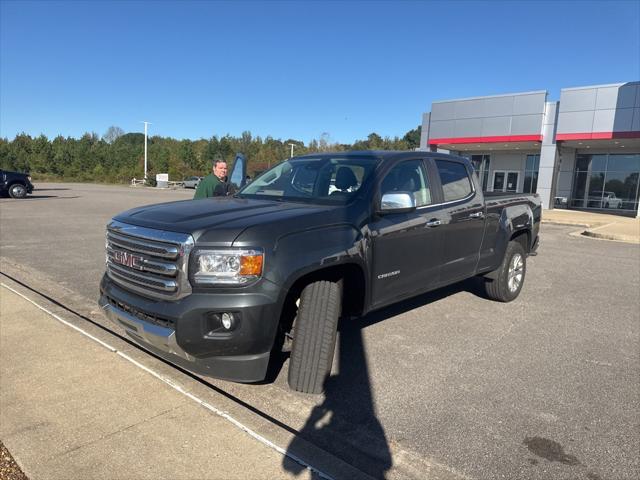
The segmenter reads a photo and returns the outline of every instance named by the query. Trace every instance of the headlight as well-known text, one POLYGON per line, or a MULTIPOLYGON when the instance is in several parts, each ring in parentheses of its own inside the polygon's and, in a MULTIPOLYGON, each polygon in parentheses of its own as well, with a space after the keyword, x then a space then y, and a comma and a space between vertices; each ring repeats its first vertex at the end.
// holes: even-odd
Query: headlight
POLYGON ((240 285, 249 283, 260 278, 262 274, 264 255, 261 249, 204 249, 195 251, 192 266, 194 270, 192 279, 196 284, 205 285, 240 285))

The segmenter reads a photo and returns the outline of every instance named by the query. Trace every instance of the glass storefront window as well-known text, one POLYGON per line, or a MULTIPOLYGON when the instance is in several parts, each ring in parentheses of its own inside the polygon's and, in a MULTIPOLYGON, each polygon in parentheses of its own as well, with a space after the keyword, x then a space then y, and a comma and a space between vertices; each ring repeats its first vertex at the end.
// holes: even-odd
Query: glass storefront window
POLYGON ((626 172, 636 172, 640 171, 640 155, 630 155, 616 154, 614 155, 610 155, 609 160, 607 166, 607 170, 611 171, 626 172))
POLYGON ((490 155, 471 155, 471 161, 478 176, 483 191, 487 191, 488 178, 489 174, 490 162, 490 155))
POLYGON ((570 206, 578 208, 624 211, 637 211, 640 191, 639 179, 640 175, 640 154, 600 154, 596 155, 577 155, 570 206))
POLYGON ((538 176, 540 156, 539 154, 533 154, 531 155, 527 155, 526 160, 524 181, 523 190, 524 193, 536 193, 538 180, 538 176))

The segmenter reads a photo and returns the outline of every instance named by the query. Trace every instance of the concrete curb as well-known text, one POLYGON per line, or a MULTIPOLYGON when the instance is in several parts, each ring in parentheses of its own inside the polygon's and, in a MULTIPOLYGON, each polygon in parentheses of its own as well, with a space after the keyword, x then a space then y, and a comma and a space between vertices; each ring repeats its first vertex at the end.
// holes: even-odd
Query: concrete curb
POLYGON ((595 239, 613 241, 632 244, 640 244, 640 238, 627 235, 615 234, 596 232, 595 230, 612 225, 612 223, 604 224, 588 224, 576 222, 564 221, 546 220, 542 219, 542 224, 577 227, 585 228, 585 230, 570 233, 573 236, 580 236, 595 239))
POLYGON ((631 236, 611 234, 595 232, 592 230, 586 230, 580 234, 584 236, 604 240, 616 241, 621 242, 635 244, 640 244, 640 239, 631 236))
POLYGON ((563 221, 548 220, 542 219, 541 222, 542 224, 546 224, 564 226, 576 226, 578 227, 591 228, 595 226, 593 225, 579 222, 563 221))

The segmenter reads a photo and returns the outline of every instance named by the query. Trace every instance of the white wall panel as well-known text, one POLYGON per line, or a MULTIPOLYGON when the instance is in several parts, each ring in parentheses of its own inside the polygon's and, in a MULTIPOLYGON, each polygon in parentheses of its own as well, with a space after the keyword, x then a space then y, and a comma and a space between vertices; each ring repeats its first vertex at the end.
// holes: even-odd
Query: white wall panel
POLYGON ((433 103, 431 113, 432 119, 437 121, 444 120, 450 120, 454 119, 455 115, 455 102, 444 102, 440 103, 433 103))
MULTIPOLYGON (((592 132, 613 132, 614 121, 616 114, 616 109, 610 109, 608 110, 596 110, 594 113, 592 132)), ((630 121, 629 126, 630 128, 630 121)))
POLYGON ((479 118, 484 116, 484 99, 475 99, 471 100, 460 101, 455 103, 455 115, 456 119, 462 119, 479 118))
POLYGON ((513 100, 514 101, 513 108, 513 115, 522 115, 543 113, 546 99, 546 92, 541 92, 539 93, 524 95, 514 95, 513 100))
POLYGON ((562 110, 562 103, 561 105, 561 109, 558 120, 558 133, 575 133, 592 132, 594 111, 564 112, 562 110))
POLYGON ((502 97, 493 97, 484 99, 483 117, 492 117, 509 116, 513 114, 514 96, 504 96, 502 97))
POLYGON ((472 137, 479 136, 482 129, 482 118, 474 118, 472 119, 463 119, 455 120, 454 135, 456 137, 472 137))
POLYGON ((491 117, 482 119, 482 127, 481 136, 502 136, 509 135, 511 130, 511 119, 510 115, 505 117, 491 117))
POLYGON ((421 135, 420 139, 419 150, 428 150, 428 140, 430 137, 430 120, 431 114, 428 112, 423 114, 422 121, 421 135))
POLYGON ((616 85, 611 87, 597 88, 597 96, 595 108, 598 110, 609 109, 615 109, 618 104, 618 95, 619 89, 616 85))
POLYGON ((453 120, 443 121, 434 121, 433 116, 430 125, 430 138, 450 138, 454 137, 454 126, 455 122, 453 120))
POLYGON ((561 91, 560 107, 560 112, 572 112, 590 110, 595 110, 597 89, 595 88, 590 89, 564 90, 561 91))
POLYGON ((506 152, 494 153, 490 152, 491 157, 490 168, 491 172, 498 170, 507 170, 524 172, 525 163, 526 157, 525 153, 506 152))
POLYGON ((537 114, 533 115, 518 115, 512 117, 511 128, 511 135, 530 135, 541 134, 542 118, 543 114, 537 114))

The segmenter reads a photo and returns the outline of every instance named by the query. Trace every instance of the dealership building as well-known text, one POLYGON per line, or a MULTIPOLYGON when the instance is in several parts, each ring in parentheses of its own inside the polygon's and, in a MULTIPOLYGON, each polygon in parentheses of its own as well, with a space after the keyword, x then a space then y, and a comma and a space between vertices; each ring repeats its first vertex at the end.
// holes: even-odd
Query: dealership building
POLYGON ((563 208, 596 211, 639 217, 638 206, 640 188, 640 81, 624 83, 561 89, 560 101, 548 101, 548 91, 538 91, 433 102, 430 112, 423 114, 420 149, 435 151, 446 150, 469 158, 476 168, 483 191, 538 192, 546 209, 563 208))

